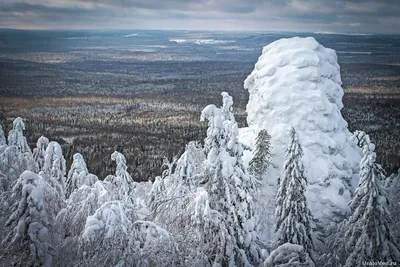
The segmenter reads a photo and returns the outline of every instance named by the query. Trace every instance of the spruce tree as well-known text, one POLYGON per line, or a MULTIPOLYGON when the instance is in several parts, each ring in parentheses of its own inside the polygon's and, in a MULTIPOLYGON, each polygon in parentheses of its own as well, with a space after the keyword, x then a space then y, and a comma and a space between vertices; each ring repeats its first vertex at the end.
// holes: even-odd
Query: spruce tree
POLYGON ((261 178, 265 173, 271 163, 271 156, 270 152, 271 146, 271 142, 270 144, 271 137, 268 133, 267 130, 263 129, 259 133, 256 140, 254 156, 253 157, 249 164, 249 171, 254 175, 259 178, 261 178))
POLYGON ((8 139, 8 145, 11 146, 16 146, 19 152, 23 153, 27 152, 31 153, 31 149, 30 149, 26 140, 26 137, 22 134, 25 129, 25 123, 24 123, 22 118, 18 116, 13 122, 13 129, 9 132, 8 139))
POLYGON ((296 244, 302 246, 311 256, 314 245, 311 237, 312 225, 312 218, 310 210, 308 208, 305 195, 307 180, 304 174, 304 168, 302 162, 303 151, 299 143, 298 135, 292 126, 289 130, 289 143, 286 152, 282 179, 280 183, 276 200, 276 230, 278 235, 277 240, 277 246, 287 243, 296 244))
POLYGON ((3 227, 10 230, 7 235, 1 242, 5 247, 1 254, 7 255, 10 253, 19 256, 12 258, 12 262, 9 262, 10 265, 19 266, 51 266, 52 258, 49 252, 49 231, 47 227, 48 223, 48 216, 45 207, 46 206, 44 194, 39 184, 40 177, 36 174, 30 171, 24 171, 13 186, 10 198, 14 201, 13 205, 10 207, 11 213, 7 221, 3 227))
POLYGON ((33 151, 33 157, 37 168, 37 172, 39 172, 43 170, 43 168, 45 160, 46 150, 49 143, 49 139, 43 136, 42 136, 37 140, 37 144, 33 151))
POLYGON ((115 176, 109 176, 113 178, 110 179, 113 185, 112 194, 114 199, 127 201, 130 202, 133 200, 133 192, 136 184, 130 174, 128 173, 127 168, 125 156, 121 153, 115 151, 111 156, 111 160, 116 162, 116 171, 115 176))
POLYGON ((349 205, 353 213, 345 224, 346 251, 350 254, 346 261, 346 266, 363 266, 364 262, 378 261, 387 262, 396 262, 400 261, 400 253, 396 242, 390 231, 389 224, 389 218, 388 203, 384 186, 385 176, 382 167, 375 162, 376 158, 376 154, 374 151, 375 146, 368 139, 363 145, 363 151, 364 155, 360 164, 360 179, 359 184, 349 205))
POLYGON ((0 146, 6 145, 6 140, 2 126, 0 124, 0 146))
MULTIPOLYGON (((8 139, 8 145, 4 144, 0 146, 0 171, 7 176, 10 182, 9 185, 15 181, 25 170, 36 171, 36 167, 31 150, 28 145, 27 141, 23 133, 25 129, 25 125, 22 118, 19 117, 14 120, 13 125, 13 129, 9 132, 8 139)), ((0 139, 2 138, 0 135, 0 139)))
POLYGON ((65 200, 66 185, 65 182, 66 166, 66 162, 62 154, 62 150, 60 145, 56 142, 53 141, 48 144, 46 151, 45 159, 43 167, 43 171, 40 173, 45 179, 57 192, 60 198, 65 200))
POLYGON ((223 265, 234 264, 241 266, 246 266, 250 264, 256 264, 259 260, 258 246, 255 243, 256 237, 255 228, 258 222, 254 210, 254 201, 253 196, 255 192, 255 182, 253 176, 249 175, 243 164, 243 146, 238 139, 238 127, 232 112, 232 98, 228 93, 222 92, 223 105, 220 109, 213 105, 210 105, 203 109, 201 119, 208 120, 208 127, 204 150, 207 155, 205 163, 204 179, 201 183, 207 192, 209 197, 209 205, 211 209, 219 213, 224 220, 225 227, 230 236, 220 245, 225 247, 224 255, 217 254, 213 260, 215 264, 221 264, 223 265))
POLYGON ((79 189, 82 185, 86 185, 90 186, 94 184, 98 179, 93 175, 89 175, 89 173, 85 162, 83 157, 80 153, 76 153, 73 157, 73 163, 72 163, 70 171, 68 173, 66 185, 66 194, 68 198, 71 195, 73 191, 79 189))

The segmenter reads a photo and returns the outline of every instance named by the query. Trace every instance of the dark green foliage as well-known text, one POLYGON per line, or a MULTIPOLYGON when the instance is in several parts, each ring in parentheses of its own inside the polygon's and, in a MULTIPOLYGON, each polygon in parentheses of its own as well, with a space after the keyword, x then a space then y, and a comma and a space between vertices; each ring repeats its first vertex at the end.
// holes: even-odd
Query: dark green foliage
POLYGON ((271 164, 271 152, 270 154, 271 146, 271 137, 268 133, 267 130, 263 129, 259 133, 256 140, 256 143, 254 155, 252 159, 249 164, 250 165, 249 170, 250 172, 258 178, 261 178, 271 164))
POLYGON ((300 245, 311 255, 314 247, 311 236, 312 226, 312 217, 307 205, 305 194, 307 182, 306 178, 304 175, 304 169, 301 158, 303 154, 303 152, 299 142, 297 134, 294 128, 289 128, 289 143, 286 152, 283 173, 283 177, 280 183, 276 199, 276 218, 277 246, 289 243, 300 245))

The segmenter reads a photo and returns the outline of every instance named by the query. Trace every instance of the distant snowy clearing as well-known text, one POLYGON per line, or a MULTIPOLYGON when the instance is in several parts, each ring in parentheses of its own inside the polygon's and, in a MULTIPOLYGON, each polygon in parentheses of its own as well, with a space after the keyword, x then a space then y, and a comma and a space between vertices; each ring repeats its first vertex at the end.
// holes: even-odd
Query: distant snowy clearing
POLYGON ((206 39, 169 39, 169 41, 174 42, 179 44, 183 44, 186 43, 202 45, 206 44, 220 44, 233 43, 237 41, 233 40, 224 40, 206 39))

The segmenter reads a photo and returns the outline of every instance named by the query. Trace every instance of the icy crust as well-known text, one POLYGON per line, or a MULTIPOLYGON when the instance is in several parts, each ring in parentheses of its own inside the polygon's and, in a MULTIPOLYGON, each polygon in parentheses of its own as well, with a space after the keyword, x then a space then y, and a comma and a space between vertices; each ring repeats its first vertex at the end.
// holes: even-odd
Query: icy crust
MULTIPOLYGON (((281 39, 263 48, 262 53, 252 72, 244 82, 244 86, 249 92, 249 101, 247 107, 247 120, 249 127, 240 131, 240 140, 253 148, 255 139, 260 129, 266 129, 272 137, 271 141, 273 158, 272 165, 267 176, 269 185, 276 185, 277 176, 281 176, 285 150, 288 140, 286 133, 289 126, 293 126, 298 132, 300 143, 304 151, 304 164, 308 181, 307 196, 312 211, 316 219, 327 218, 332 219, 333 215, 346 212, 352 186, 357 184, 358 164, 361 158, 361 151, 350 139, 351 134, 347 128, 347 122, 341 117, 343 90, 341 86, 340 68, 335 51, 322 46, 313 37, 303 38, 296 37, 288 39, 281 39)), ((251 159, 251 155, 245 153, 245 158, 251 159)))

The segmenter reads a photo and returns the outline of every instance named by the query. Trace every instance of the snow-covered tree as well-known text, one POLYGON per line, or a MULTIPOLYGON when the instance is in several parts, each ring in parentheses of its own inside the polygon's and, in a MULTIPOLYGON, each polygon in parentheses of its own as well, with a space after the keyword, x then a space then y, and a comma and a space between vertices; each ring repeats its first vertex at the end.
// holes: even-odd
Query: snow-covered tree
POLYGON ((387 180, 386 187, 388 191, 388 197, 390 205, 389 206, 389 210, 391 214, 392 222, 392 228, 393 232, 392 232, 396 238, 397 243, 400 244, 400 208, 399 210, 400 202, 400 169, 399 169, 397 174, 392 174, 387 180))
POLYGON ((352 141, 356 143, 358 147, 362 148, 366 145, 372 144, 370 139, 369 135, 368 135, 363 131, 356 130, 350 138, 351 140, 352 141))
POLYGON ((32 171, 36 171, 36 166, 33 158, 32 153, 28 152, 23 153, 19 151, 17 146, 3 146, 4 150, 0 155, 0 171, 7 176, 9 181, 8 185, 11 186, 12 183, 26 170, 32 171))
POLYGON ((37 170, 37 172, 39 172, 43 170, 45 160, 46 150, 49 143, 49 141, 47 137, 41 136, 37 141, 36 148, 33 149, 33 157, 36 164, 37 170))
POLYGON ((6 140, 4 132, 2 127, 0 124, 0 146, 6 145, 6 140))
POLYGON ((150 199, 149 206, 152 211, 157 214, 157 219, 166 223, 175 220, 174 217, 191 201, 193 194, 196 190, 200 179, 203 173, 203 165, 205 158, 205 156, 199 143, 195 142, 189 142, 186 146, 185 151, 179 159, 173 159, 171 163, 167 160, 164 160, 164 164, 167 169, 164 174, 164 179, 158 176, 153 184, 150 194, 150 199))
POLYGON ((65 199, 65 195, 66 187, 65 183, 66 167, 66 163, 63 155, 62 154, 62 150, 60 145, 56 142, 52 141, 48 145, 46 150, 45 159, 43 170, 41 174, 52 187, 56 189, 61 199, 65 199))
MULTIPOLYGON (((255 228, 258 221, 254 211, 254 201, 253 196, 255 189, 255 182, 254 177, 248 174, 242 160, 243 151, 243 147, 238 139, 238 127, 236 122, 232 113, 232 97, 225 92, 222 92, 223 105, 220 109, 213 105, 209 105, 202 111, 201 120, 208 120, 208 125, 207 136, 204 142, 205 144, 204 150, 207 155, 203 181, 201 181, 209 196, 210 208, 221 214, 224 219, 225 226, 230 236, 225 238, 231 239, 235 245, 233 250, 222 248, 225 252, 222 256, 220 251, 215 251, 213 255, 217 260, 220 256, 218 263, 223 265, 234 263, 238 265, 245 265, 256 264, 259 260, 259 255, 258 246, 255 244, 256 238, 255 228)), ((219 244, 222 246, 226 244, 219 244)))
POLYGON ((170 252, 168 245, 175 246, 169 233, 151 222, 141 221, 142 215, 129 205, 127 206, 125 202, 119 200, 106 202, 97 209, 95 213, 87 218, 85 228, 80 241, 80 246, 84 252, 82 260, 80 264, 83 262, 91 266, 99 265, 100 266, 149 266, 149 259, 157 266, 172 266, 168 264, 174 258, 174 254, 166 253, 160 253, 160 250, 166 249, 170 252), (167 258, 163 256, 172 257, 167 258))
POLYGON ((116 151, 111 155, 111 160, 116 162, 116 171, 115 176, 108 176, 105 180, 111 182, 113 189, 112 188, 113 199, 118 200, 124 200, 129 201, 133 199, 133 192, 135 188, 136 184, 130 175, 127 171, 126 159, 125 159, 124 155, 116 151))
POLYGON ((185 148, 185 151, 179 159, 177 160, 175 174, 180 178, 181 182, 185 184, 191 188, 197 188, 199 181, 200 177, 203 172, 203 163, 205 159, 205 155, 202 150, 201 145, 197 142, 192 141, 187 144, 185 148))
MULTIPOLYGON (((83 262, 86 262, 90 265, 100 265, 115 266, 122 257, 129 241, 130 236, 136 233, 132 233, 133 225, 133 221, 137 219, 132 211, 133 210, 128 210, 122 201, 111 201, 105 203, 97 209, 95 213, 87 218, 85 228, 82 237, 82 245, 85 252, 83 262)), ((138 250, 133 250, 136 255, 138 250)))
MULTIPOLYGON (((88 216, 93 215, 100 206, 107 202, 112 200, 112 193, 110 190, 111 185, 108 185, 107 182, 97 181, 92 185, 83 185, 73 191, 66 202, 67 205, 60 210, 55 220, 59 228, 58 231, 61 241, 69 237, 80 237, 83 232, 88 216)), ((67 241, 65 246, 68 247, 67 241)), ((72 246, 76 246, 76 243, 72 246)), ((76 239, 75 242, 78 242, 76 239)))
POLYGON ((22 119, 19 117, 14 120, 13 125, 13 129, 9 132, 8 141, 8 147, 6 144, 0 145, 0 171, 8 177, 9 182, 9 186, 26 170, 35 171, 36 169, 32 154, 25 137, 23 134, 23 130, 25 129, 25 125, 22 119))
POLYGON ((271 253, 268 257, 264 263, 264 267, 286 267, 293 266, 300 267, 298 266, 310 267, 314 267, 315 265, 313 261, 308 253, 304 247, 300 245, 288 243, 284 243, 278 247, 273 251, 271 253))
POLYGON ((166 193, 166 191, 164 181, 160 176, 156 176, 150 192, 149 207, 152 211, 153 210, 157 209, 158 205, 164 200, 166 193))
POLYGON ((26 138, 23 133, 25 129, 25 123, 24 123, 22 118, 18 116, 13 122, 13 129, 9 132, 8 139, 8 145, 11 146, 16 146, 19 152, 23 153, 27 152, 31 153, 31 150, 28 145, 26 138))
POLYGON ((270 145, 271 136, 268 134, 267 130, 263 129, 259 133, 256 140, 255 149, 254 155, 252 159, 249 163, 249 171, 254 175, 259 178, 261 178, 265 173, 271 163, 271 143, 270 145))
POLYGON ((9 265, 42 266, 51 266, 52 258, 49 252, 49 246, 48 242, 49 236, 49 232, 47 228, 47 218, 44 201, 44 195, 37 183, 39 179, 38 175, 29 171, 25 171, 17 181, 12 190, 13 192, 11 198, 17 200, 11 207, 12 212, 4 227, 10 228, 8 235, 3 239, 2 244, 4 247, 3 253, 10 258, 9 265))
POLYGON ((304 170, 302 162, 303 153, 299 141, 298 136, 294 128, 290 126, 289 131, 289 143, 286 150, 285 161, 283 171, 283 176, 280 183, 276 200, 276 219, 277 241, 278 246, 287 243, 296 244, 302 246, 311 256, 314 245, 311 236, 312 226, 312 218, 310 210, 308 208, 305 195, 307 180, 304 174, 304 170))
POLYGON ((79 189, 82 185, 86 185, 90 186, 94 184, 98 179, 95 175, 90 175, 83 157, 80 153, 76 153, 73 157, 73 163, 71 164, 71 168, 69 172, 68 173, 66 185, 67 189, 66 190, 66 194, 68 198, 71 195, 73 191, 79 189))
POLYGON ((238 264, 235 260, 235 254, 239 248, 238 247, 235 236, 232 236, 231 230, 224 215, 217 211, 211 208, 211 205, 208 193, 204 188, 199 187, 197 191, 194 199, 189 205, 188 209, 191 216, 191 222, 194 226, 194 234, 197 238, 196 243, 201 245, 196 246, 196 248, 190 252, 192 261, 194 266, 235 266, 238 264))
POLYGON ((375 147, 369 140, 365 139, 366 140, 363 144, 363 151, 364 155, 360 164, 360 179, 359 184, 349 205, 353 213, 345 224, 344 234, 346 241, 346 249, 349 254, 346 262, 346 266, 362 266, 363 262, 377 261, 390 262, 396 262, 400 261, 400 253, 396 242, 390 231, 389 223, 390 217, 388 209, 388 201, 386 197, 386 192, 383 184, 385 180, 385 176, 380 165, 375 163, 376 158, 375 147))

